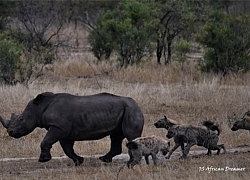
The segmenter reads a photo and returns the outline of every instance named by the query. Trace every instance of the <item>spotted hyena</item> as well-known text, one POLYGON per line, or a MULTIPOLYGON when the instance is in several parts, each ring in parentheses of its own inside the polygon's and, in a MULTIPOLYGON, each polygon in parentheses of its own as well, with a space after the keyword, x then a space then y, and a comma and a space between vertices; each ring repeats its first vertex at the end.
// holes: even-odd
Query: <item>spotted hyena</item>
POLYGON ((219 145, 217 144, 219 139, 219 135, 215 133, 210 130, 206 127, 190 125, 172 125, 168 127, 167 138, 172 138, 178 136, 183 137, 181 138, 185 140, 186 144, 186 146, 185 147, 183 141, 178 141, 178 139, 174 138, 175 144, 175 145, 170 151, 167 157, 165 158, 169 159, 171 155, 180 145, 182 149, 182 157, 186 157, 189 152, 190 148, 195 145, 202 146, 208 149, 208 153, 206 154, 210 155, 212 150, 217 150, 217 154, 219 154, 222 148, 223 149, 225 153, 225 148, 223 144, 219 145))
MULTIPOLYGON (((156 128, 164 128, 168 130, 169 126, 174 125, 180 125, 182 124, 172 119, 168 118, 165 115, 164 118, 163 118, 159 120, 155 123, 154 124, 156 128)), ((216 126, 213 122, 209 121, 203 121, 202 125, 206 127, 208 129, 213 131, 217 131, 217 135, 220 135, 220 130, 217 124, 216 126)))
MULTIPOLYGON (((170 151, 167 157, 165 158, 170 158, 171 154, 179 147, 181 146, 183 157, 184 157, 186 153, 185 154, 184 148, 185 150, 185 143, 187 144, 189 141, 185 134, 179 133, 177 133, 177 134, 173 136, 175 144, 175 145, 170 151)), ((210 141, 216 140, 220 134, 220 130, 219 127, 212 122, 210 121, 203 121, 203 126, 205 127, 201 127, 197 126, 201 129, 203 129, 205 133, 206 132, 211 134, 209 140, 210 141), (217 131, 217 136, 213 133, 209 130, 216 131, 217 131), (207 131, 205 131, 206 130, 207 128, 207 131), (213 137, 214 135, 215 137, 213 137)), ((154 124, 156 128, 164 128, 168 130, 169 130, 169 128, 175 125, 177 128, 177 126, 184 127, 189 125, 184 125, 172 119, 168 118, 165 115, 164 118, 163 118, 159 120, 155 123, 154 124)), ((209 147, 208 150, 207 154, 210 155, 211 153, 211 151, 209 147)), ((222 145, 218 145, 220 146, 224 148, 224 146, 222 145)), ((208 142, 205 142, 205 144, 208 144, 208 142)), ((203 146, 202 144, 201 146, 203 146)), ((210 143, 211 145, 211 142, 210 143)), ((217 145, 217 142, 216 143, 217 145)))
POLYGON ((126 145, 128 149, 128 153, 130 157, 130 159, 127 164, 127 165, 129 168, 135 166, 133 165, 139 164, 142 158, 142 156, 144 156, 147 164, 149 164, 149 160, 148 158, 151 154, 152 158, 152 159, 155 165, 157 164, 157 156, 156 156, 159 151, 161 151, 164 156, 169 152, 170 144, 170 142, 168 142, 162 138, 155 136, 150 136, 148 137, 141 137, 137 138, 132 141, 128 142, 126 145))
MULTIPOLYGON (((164 118, 163 118, 159 120, 155 123, 154 124, 156 128, 166 128, 164 129, 168 130, 170 126, 175 125, 180 125, 182 124, 172 119, 168 118, 165 115, 164 118)), ((183 153, 184 149, 184 143, 186 143, 187 142, 185 137, 181 135, 178 135, 174 136, 174 138, 175 145, 176 147, 178 143, 178 147, 175 148, 177 149, 180 145, 183 153)))
POLYGON ((242 129, 249 130, 250 132, 250 111, 247 111, 244 115, 240 120, 235 122, 232 127, 231 129, 232 131, 236 131, 240 129, 242 129))

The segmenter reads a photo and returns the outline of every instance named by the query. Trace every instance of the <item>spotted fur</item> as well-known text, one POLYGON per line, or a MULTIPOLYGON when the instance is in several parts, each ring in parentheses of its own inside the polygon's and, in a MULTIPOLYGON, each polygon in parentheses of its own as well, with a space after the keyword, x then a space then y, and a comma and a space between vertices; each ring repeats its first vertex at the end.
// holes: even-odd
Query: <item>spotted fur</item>
POLYGON ((232 131, 236 131, 240 129, 242 129, 249 130, 250 132, 250 111, 247 111, 244 115, 240 120, 235 122, 232 127, 231 129, 232 131))
POLYGON ((180 146, 181 146, 182 150, 182 157, 186 157, 188 154, 191 147, 195 145, 202 146, 208 149, 208 153, 206 154, 210 155, 212 150, 217 150, 217 154, 219 154, 222 148, 223 149, 225 153, 225 148, 223 144, 219 145, 217 145, 219 138, 219 136, 215 133, 205 127, 200 126, 186 125, 171 125, 173 126, 169 126, 167 135, 167 138, 180 137, 185 140, 186 144, 184 147, 184 143, 178 139, 174 138, 175 142, 175 146, 171 149, 167 157, 166 158, 168 159, 176 149, 180 146))
MULTIPOLYGON (((204 144, 213 144, 213 143, 209 141, 216 141, 216 140, 220 134, 220 130, 219 127, 212 122, 210 121, 205 121, 201 124, 203 124, 203 126, 193 126, 191 127, 196 127, 199 129, 203 129, 201 130, 211 134, 208 139, 210 140, 203 140, 205 141, 204 144), (217 136, 214 136, 215 133, 210 132, 212 131, 217 131, 217 136)), ((181 146, 182 153, 185 157, 186 155, 184 154, 186 154, 184 150, 185 146, 185 142, 188 145, 189 138, 184 134, 182 133, 177 133, 177 134, 173 136, 175 144, 175 145, 170 151, 167 157, 165 158, 170 158, 171 154, 179 147, 181 146)), ((167 131, 172 126, 185 128, 192 125, 185 125, 178 122, 165 116, 163 116, 165 117, 159 120, 155 123, 154 124, 156 128, 165 128, 167 131)), ((208 150, 207 154, 210 155, 212 149, 210 148, 208 148, 208 150)), ((220 147, 224 149, 224 145, 217 145, 220 147)), ((219 140, 217 140, 216 145, 218 141, 219 140)), ((202 145, 200 146, 204 146, 204 147, 206 146, 202 145)))
POLYGON ((127 143, 126 145, 128 149, 128 153, 130 157, 130 159, 127 164, 127 166, 132 168, 134 165, 139 164, 142 158, 142 156, 144 156, 147 164, 149 164, 149 160, 148 158, 151 154, 152 158, 152 159, 155 165, 157 164, 157 155, 160 150, 164 156, 169 152, 170 145, 171 144, 162 138, 155 136, 150 136, 148 137, 141 137, 127 143))

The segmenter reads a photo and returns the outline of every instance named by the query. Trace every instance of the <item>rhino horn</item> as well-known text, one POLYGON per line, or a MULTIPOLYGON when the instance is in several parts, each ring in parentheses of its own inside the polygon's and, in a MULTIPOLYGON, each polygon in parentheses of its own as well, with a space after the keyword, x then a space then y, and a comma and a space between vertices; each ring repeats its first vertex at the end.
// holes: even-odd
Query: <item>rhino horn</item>
POLYGON ((0 116, 0 120, 2 124, 5 128, 8 128, 9 121, 4 119, 0 116))

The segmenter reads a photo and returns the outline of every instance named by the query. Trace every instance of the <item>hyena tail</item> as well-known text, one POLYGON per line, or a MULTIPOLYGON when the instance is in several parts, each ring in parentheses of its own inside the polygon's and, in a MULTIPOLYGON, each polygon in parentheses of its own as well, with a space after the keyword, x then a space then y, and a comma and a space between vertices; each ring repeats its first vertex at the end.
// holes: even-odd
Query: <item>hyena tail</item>
POLYGON ((131 150, 132 149, 136 150, 137 148, 138 150, 138 144, 136 142, 132 141, 131 141, 127 143, 126 146, 127 148, 131 150))
POLYGON ((207 127, 209 129, 213 131, 217 131, 217 135, 219 136, 221 132, 221 131, 218 125, 215 125, 214 122, 208 121, 203 121, 203 125, 207 127))

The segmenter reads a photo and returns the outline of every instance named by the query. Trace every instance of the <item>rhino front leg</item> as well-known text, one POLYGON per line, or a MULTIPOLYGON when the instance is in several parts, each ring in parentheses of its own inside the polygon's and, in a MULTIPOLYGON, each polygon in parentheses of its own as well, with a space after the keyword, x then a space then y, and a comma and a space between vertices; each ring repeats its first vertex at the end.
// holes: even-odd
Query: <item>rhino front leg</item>
POLYGON ((39 162, 45 162, 49 161, 52 157, 51 158, 50 150, 52 147, 52 145, 58 141, 60 137, 61 134, 62 136, 62 131, 55 127, 50 127, 41 144, 41 153, 39 158, 39 162))
POLYGON ((66 155, 74 161, 76 167, 77 166, 78 166, 83 163, 83 159, 84 161, 83 157, 81 157, 75 154, 73 147, 74 145, 74 141, 68 140, 61 140, 59 141, 66 155))

